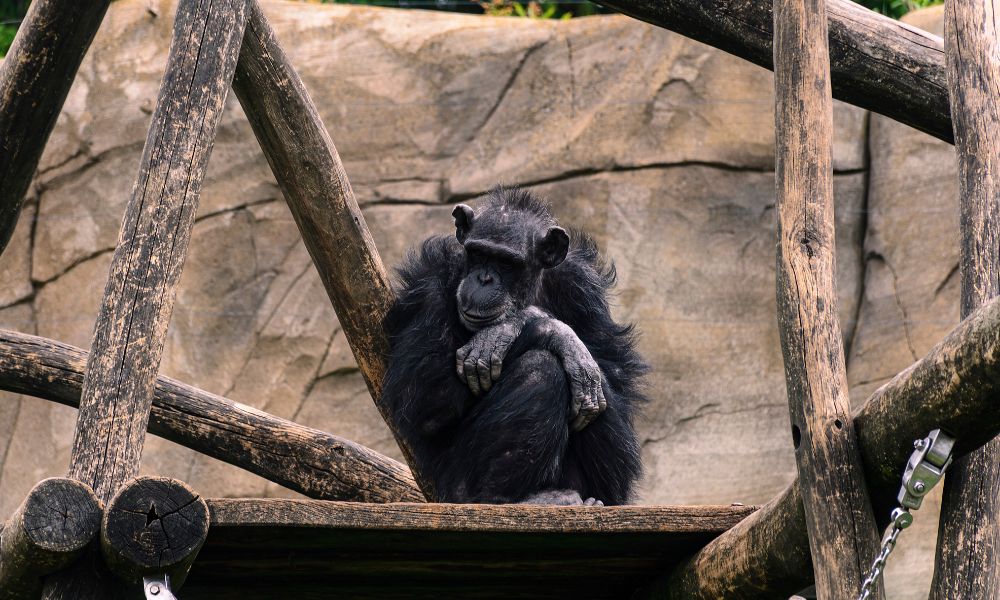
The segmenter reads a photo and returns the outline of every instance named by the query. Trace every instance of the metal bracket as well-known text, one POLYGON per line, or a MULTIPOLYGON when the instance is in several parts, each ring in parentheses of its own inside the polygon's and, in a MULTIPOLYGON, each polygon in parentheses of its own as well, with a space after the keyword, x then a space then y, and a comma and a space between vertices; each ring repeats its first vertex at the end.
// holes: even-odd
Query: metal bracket
POLYGON ((914 442, 915 449, 908 460, 897 499, 900 505, 908 509, 919 509, 923 498, 942 478, 945 471, 952 462, 952 452, 955 441, 953 437, 939 429, 935 429, 925 438, 914 442))
POLYGON ((163 575, 143 577, 143 587, 146 600, 177 600, 170 588, 170 580, 169 575, 163 575))

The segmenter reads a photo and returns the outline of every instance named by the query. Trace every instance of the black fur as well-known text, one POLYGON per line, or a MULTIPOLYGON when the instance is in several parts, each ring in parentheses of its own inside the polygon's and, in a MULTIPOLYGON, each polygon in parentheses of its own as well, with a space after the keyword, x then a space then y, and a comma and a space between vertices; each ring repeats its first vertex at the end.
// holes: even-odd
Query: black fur
MULTIPOLYGON (((571 489, 609 504, 628 503, 641 470, 640 451, 633 423, 637 409, 645 400, 641 387, 647 368, 636 350, 633 326, 618 325, 611 317, 607 297, 615 282, 615 268, 600 259, 595 242, 583 233, 573 231, 568 256, 559 266, 541 271, 537 295, 531 302, 574 330, 600 366, 608 408, 580 433, 571 432, 566 419, 570 393, 563 369, 554 356, 542 347, 536 325, 529 322, 508 353, 499 381, 486 395, 478 399, 455 374, 455 354, 472 336, 458 317, 456 290, 466 271, 464 248, 454 236, 431 237, 410 253, 398 271, 397 299, 384 322, 392 351, 382 399, 391 408, 395 426, 414 451, 418 469, 432 478, 439 500, 454 502, 515 502, 547 489, 571 489)), ((489 196, 486 212, 503 208, 530 214, 533 222, 547 226, 555 224, 546 206, 525 190, 497 188, 489 196)))

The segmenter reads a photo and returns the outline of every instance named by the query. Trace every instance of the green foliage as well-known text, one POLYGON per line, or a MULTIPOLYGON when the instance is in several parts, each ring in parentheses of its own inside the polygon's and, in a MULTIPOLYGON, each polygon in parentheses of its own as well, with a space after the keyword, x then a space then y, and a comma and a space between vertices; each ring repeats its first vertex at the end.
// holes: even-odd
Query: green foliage
POLYGON ((17 27, 14 25, 0 25, 0 56, 5 55, 13 40, 17 31, 17 27))
POLYGON ((944 0, 854 0, 860 4, 883 14, 897 19, 911 11, 931 6, 942 4, 944 0))

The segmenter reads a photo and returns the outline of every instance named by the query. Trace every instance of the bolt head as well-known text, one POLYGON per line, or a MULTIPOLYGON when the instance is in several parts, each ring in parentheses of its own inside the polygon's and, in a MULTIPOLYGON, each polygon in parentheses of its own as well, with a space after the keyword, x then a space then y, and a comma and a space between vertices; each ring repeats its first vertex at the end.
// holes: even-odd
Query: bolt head
POLYGON ((925 440, 923 439, 919 439, 914 441, 914 448, 918 450, 920 450, 924 448, 925 444, 925 440))
POLYGON ((925 482, 919 481, 915 483, 914 487, 915 491, 920 492, 924 492, 926 488, 925 482))
POLYGON ((159 585, 155 584, 154 584, 152 585, 151 585, 149 590, 151 595, 157 595, 159 594, 161 590, 159 585))

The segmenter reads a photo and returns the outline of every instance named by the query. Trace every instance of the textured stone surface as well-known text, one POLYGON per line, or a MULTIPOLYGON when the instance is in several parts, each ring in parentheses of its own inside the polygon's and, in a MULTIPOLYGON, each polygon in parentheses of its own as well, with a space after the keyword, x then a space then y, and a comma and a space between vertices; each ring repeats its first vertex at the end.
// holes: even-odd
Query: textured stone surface
MULTIPOLYGON (((619 268, 616 315, 639 323, 642 350, 653 366, 650 406, 640 426, 647 472, 640 501, 690 503, 763 502, 780 490, 794 475, 774 302, 773 82, 770 73, 700 44, 621 16, 553 22, 270 1, 264 4, 335 140, 386 265, 396 265, 409 245, 429 234, 452 232, 450 205, 473 198, 497 181, 530 184, 551 200, 563 223, 590 231, 619 268)), ((209 169, 161 371, 197 386, 400 456, 369 397, 314 269, 236 100, 230 97, 209 169)), ((0 266, 0 325, 88 347, 106 273, 164 65, 172 18, 169 1, 116 1, 70 95, 42 162, 31 203, 0 266)), ((854 397, 858 400, 926 350, 957 320, 957 214, 951 149, 883 118, 871 119, 872 174, 869 182, 865 112, 837 103, 835 152, 840 306, 854 397)), ((36 481, 66 471, 76 411, 33 399, 2 395, 0 404, 0 519, 10 513, 36 481)), ((180 478, 207 496, 290 495, 283 488, 150 436, 143 458, 143 471, 180 478)), ((892 598, 916 598, 927 567, 927 539, 908 532, 895 565, 913 564, 921 576, 895 577, 892 598)))

